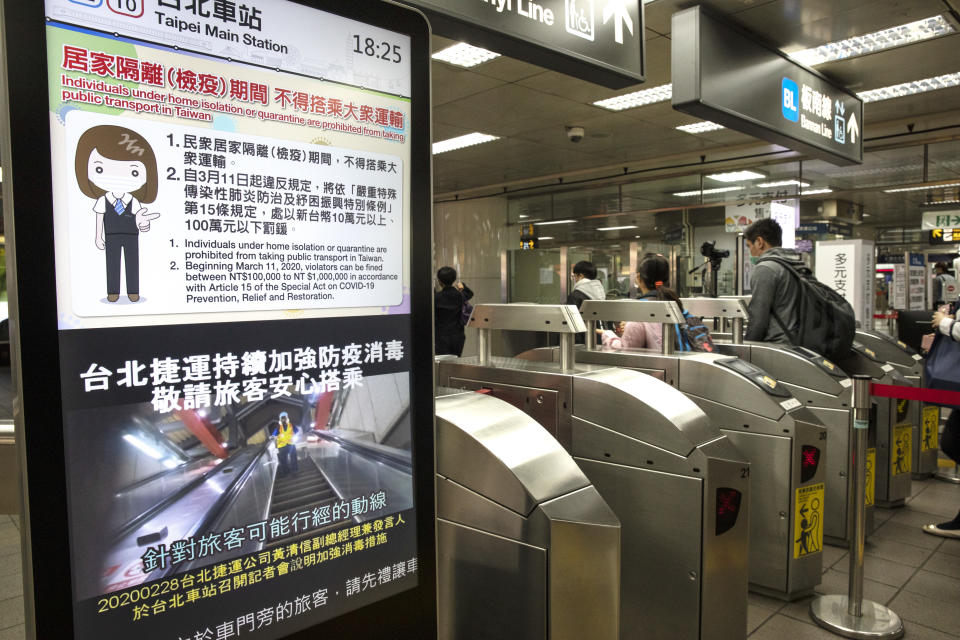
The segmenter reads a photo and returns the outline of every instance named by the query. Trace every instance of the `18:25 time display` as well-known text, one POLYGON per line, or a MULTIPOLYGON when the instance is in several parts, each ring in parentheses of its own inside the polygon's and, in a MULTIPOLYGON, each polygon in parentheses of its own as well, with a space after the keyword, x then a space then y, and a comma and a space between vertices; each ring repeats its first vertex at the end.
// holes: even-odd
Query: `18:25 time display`
POLYGON ((355 53, 377 58, 399 64, 402 60, 400 49, 400 45, 392 45, 385 41, 378 42, 371 37, 363 38, 358 35, 353 35, 354 42, 355 46, 353 52, 355 53))

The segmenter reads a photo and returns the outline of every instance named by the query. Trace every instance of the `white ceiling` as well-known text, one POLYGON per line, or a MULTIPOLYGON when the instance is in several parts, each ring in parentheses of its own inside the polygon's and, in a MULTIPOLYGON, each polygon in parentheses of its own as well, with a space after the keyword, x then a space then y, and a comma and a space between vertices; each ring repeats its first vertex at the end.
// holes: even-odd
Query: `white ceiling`
MULTIPOLYGON (((632 182, 673 175, 677 185, 698 185, 697 168, 680 167, 706 160, 712 172, 727 165, 758 166, 772 162, 783 163, 799 156, 729 129, 695 135, 676 131, 675 126, 697 122, 696 118, 672 110, 669 101, 615 113, 591 104, 595 101, 670 82, 670 16, 694 3, 677 0, 656 0, 646 5, 647 81, 642 85, 613 90, 504 56, 468 70, 433 61, 433 137, 436 142, 475 131, 500 136, 500 140, 434 156, 434 190, 438 200, 498 193, 527 194, 531 188, 553 185, 552 192, 559 192, 573 181, 601 177, 592 187, 609 182, 632 182), (577 145, 567 140, 565 126, 584 126, 587 136, 577 145), (758 154, 770 154, 759 159, 723 161, 758 154), (629 178, 605 179, 629 171, 629 178)), ((860 202, 882 219, 916 211, 926 194, 887 195, 864 185, 922 182, 922 147, 880 152, 881 147, 918 145, 925 140, 947 141, 935 146, 938 156, 927 180, 960 179, 960 145, 948 142, 960 139, 960 86, 920 95, 867 104, 864 108, 865 168, 879 170, 857 176, 855 168, 840 168, 818 161, 804 162, 804 175, 827 181, 838 192, 830 195, 860 202), (907 136, 910 123, 916 133, 907 136)), ((710 0, 701 2, 789 52, 937 15, 957 14, 958 0, 710 0)), ((960 32, 940 38, 853 59, 822 65, 816 68, 856 92, 960 70, 960 32)), ((637 198, 622 204, 627 212, 685 205, 674 198, 637 198)), ((434 36, 434 52, 454 42, 434 36)), ((647 195, 658 188, 654 184, 629 188, 647 195)), ((659 186, 664 195, 677 190, 671 182, 659 186)), ((580 208, 597 212, 585 199, 580 208)), ((577 210, 575 194, 566 197, 577 210)))

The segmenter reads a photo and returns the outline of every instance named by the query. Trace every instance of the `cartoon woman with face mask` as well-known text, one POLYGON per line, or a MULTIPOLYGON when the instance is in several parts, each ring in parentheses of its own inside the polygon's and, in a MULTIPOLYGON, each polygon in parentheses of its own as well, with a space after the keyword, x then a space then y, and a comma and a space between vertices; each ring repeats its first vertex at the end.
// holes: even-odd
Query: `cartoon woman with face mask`
POLYGON ((151 203, 157 198, 158 176, 156 158, 153 150, 140 134, 120 126, 103 125, 89 128, 79 139, 75 159, 76 178, 81 191, 87 196, 95 200, 93 210, 96 214, 95 247, 106 252, 107 301, 115 302, 119 299, 121 253, 125 266, 127 297, 132 302, 139 301, 139 233, 150 231, 150 220, 160 217, 160 213, 149 213, 142 203, 151 203))

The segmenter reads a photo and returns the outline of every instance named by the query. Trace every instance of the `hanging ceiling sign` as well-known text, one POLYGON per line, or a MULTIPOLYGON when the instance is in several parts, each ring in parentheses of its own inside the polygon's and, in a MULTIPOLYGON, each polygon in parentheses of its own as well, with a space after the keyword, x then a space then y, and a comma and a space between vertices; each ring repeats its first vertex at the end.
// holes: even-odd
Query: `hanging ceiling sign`
POLYGON ((926 211, 922 212, 922 229, 927 230, 933 229, 956 228, 960 227, 960 210, 939 210, 937 211, 926 211))
POLYGON ((436 638, 433 557, 432 345, 429 234, 413 233, 430 225, 429 27, 417 12, 385 2, 257 0, 253 2, 49 0, 4 3, 3 41, 23 61, 4 69, 4 156, 11 169, 3 182, 8 248, 19 284, 11 287, 11 336, 20 391, 16 426, 24 464, 26 552, 28 637, 98 639, 373 637, 387 627, 395 637, 436 638))
POLYGON ((400 0, 405 4, 421 9, 426 13, 436 34, 493 50, 500 53, 614 89, 630 86, 644 81, 645 63, 643 6, 639 0, 400 0))
POLYGON ((830 81, 824 76, 791 60, 788 56, 758 42, 758 38, 705 12, 700 6, 674 13, 672 23, 672 54, 673 108, 838 165, 862 164, 863 101, 853 93, 830 81))

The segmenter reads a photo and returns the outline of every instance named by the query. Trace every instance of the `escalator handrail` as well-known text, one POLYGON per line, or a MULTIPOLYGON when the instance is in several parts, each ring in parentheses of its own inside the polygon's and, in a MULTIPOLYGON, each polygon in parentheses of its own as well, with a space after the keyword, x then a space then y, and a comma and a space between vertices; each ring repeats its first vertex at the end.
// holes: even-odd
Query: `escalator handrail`
POLYGON ((232 504, 246 481, 258 466, 261 459, 269 449, 272 441, 268 439, 261 444, 260 448, 240 474, 236 474, 234 478, 209 510, 202 520, 198 523, 193 535, 201 534, 207 531, 215 523, 221 519, 226 508, 232 504))
POLYGON ((406 457, 381 450, 327 432, 319 431, 312 431, 311 433, 319 437, 334 443, 351 452, 359 454, 365 457, 374 459, 396 469, 412 475, 412 460, 406 457))
MULTIPOLYGON (((173 476, 183 471, 182 467, 178 466, 171 469, 165 469, 126 486, 115 492, 115 497, 119 497, 143 487, 153 482, 168 476, 173 476)), ((185 466, 199 464, 205 460, 202 456, 197 458, 193 458, 185 462, 185 466)))
MULTIPOLYGON (((167 496, 118 527, 114 534, 114 539, 119 541, 134 532, 150 519, 204 483, 213 475, 217 473, 234 459, 243 453, 244 449, 238 449, 220 464, 195 478, 176 491, 167 496)), ((259 453, 254 459, 259 458, 259 453)))

